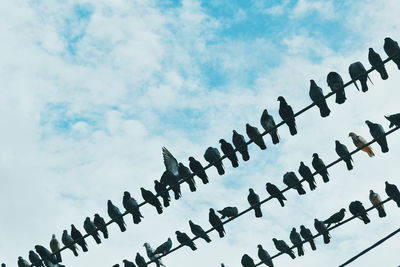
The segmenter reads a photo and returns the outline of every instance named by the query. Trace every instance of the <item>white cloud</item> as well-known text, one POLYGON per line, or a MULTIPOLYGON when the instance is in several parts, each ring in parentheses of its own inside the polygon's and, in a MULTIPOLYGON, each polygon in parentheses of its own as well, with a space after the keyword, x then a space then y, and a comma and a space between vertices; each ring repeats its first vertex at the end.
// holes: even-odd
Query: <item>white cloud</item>
POLYGON ((292 10, 290 15, 294 18, 300 18, 311 14, 311 12, 316 12, 321 17, 326 20, 330 20, 336 17, 336 11, 335 13, 334 3, 331 1, 322 1, 302 0, 298 0, 297 4, 295 6, 292 10))

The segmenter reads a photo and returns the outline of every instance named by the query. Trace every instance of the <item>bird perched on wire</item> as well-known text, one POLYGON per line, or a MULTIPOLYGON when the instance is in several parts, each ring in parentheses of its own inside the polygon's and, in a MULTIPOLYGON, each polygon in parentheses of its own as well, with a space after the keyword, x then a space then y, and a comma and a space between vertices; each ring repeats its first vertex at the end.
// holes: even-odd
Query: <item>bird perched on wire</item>
POLYGON ((191 192, 195 192, 196 190, 196 184, 193 176, 189 168, 184 165, 184 164, 180 162, 178 165, 178 169, 179 177, 185 181, 189 186, 189 188, 191 192))
POLYGON ((326 226, 323 222, 315 218, 314 222, 314 226, 318 233, 322 234, 325 245, 329 243, 331 238, 326 226))
POLYGON ((384 117, 388 120, 389 120, 390 123, 389 128, 392 128, 394 126, 400 127, 400 113, 395 114, 386 116, 384 117))
POLYGON ((328 227, 333 223, 338 223, 343 220, 345 216, 345 211, 347 211, 343 208, 339 211, 337 212, 332 215, 327 219, 324 221, 322 222, 328 225, 326 226, 328 227))
POLYGON ((306 180, 309 185, 310 190, 315 190, 316 188, 316 184, 315 179, 312 173, 310 168, 301 161, 300 164, 298 171, 301 176, 306 180))
POLYGON ((383 61, 379 54, 374 51, 373 48, 369 48, 369 50, 368 59, 372 67, 375 67, 378 72, 383 80, 389 79, 388 78, 388 74, 386 70, 385 66, 383 63, 383 61))
POLYGON ((203 239, 208 243, 212 242, 211 241, 210 237, 208 235, 205 231, 201 226, 194 223, 190 220, 189 219, 189 223, 191 231, 196 237, 199 237, 203 239))
POLYGON ((222 139, 220 139, 219 142, 221 146, 221 150, 227 157, 231 162, 232 166, 233 167, 235 168, 239 166, 238 161, 238 159, 233 147, 232 144, 228 143, 226 140, 222 139))
POLYGON ((101 242, 100 236, 97 230, 95 225, 94 224, 90 219, 89 217, 86 217, 83 227, 87 234, 93 235, 92 236, 97 244, 100 244, 101 242))
POLYGON ((135 259, 135 261, 138 267, 146 267, 148 266, 143 256, 140 255, 140 253, 137 253, 135 259))
POLYGON ((57 264, 57 259, 55 255, 51 255, 53 254, 46 248, 40 245, 36 245, 35 248, 36 251, 40 256, 44 262, 46 266, 50 265, 46 262, 50 262, 54 264, 57 264))
POLYGON ((295 255, 293 251, 284 240, 278 240, 275 238, 272 239, 277 250, 283 253, 285 253, 289 255, 292 259, 295 259, 295 255))
POLYGON ((352 164, 353 160, 351 155, 348 150, 346 146, 338 141, 337 139, 335 142, 335 150, 336 152, 339 156, 346 164, 348 170, 352 170, 353 169, 353 165, 352 164))
POLYGON ((316 250, 315 241, 314 243, 313 236, 310 229, 307 228, 303 225, 301 225, 300 228, 300 234, 303 238, 309 242, 312 249, 312 250, 316 250))
POLYGON ((155 249, 154 254, 160 254, 164 255, 168 253, 172 247, 172 242, 171 238, 168 238, 166 242, 163 243, 155 249))
POLYGON ((68 234, 67 230, 63 230, 62 239, 62 243, 63 243, 65 247, 69 248, 73 253, 76 258, 78 256, 77 247, 72 237, 68 234))
POLYGON ((325 117, 329 116, 330 112, 331 112, 326 102, 326 100, 323 93, 322 88, 321 88, 316 84, 314 80, 312 80, 311 78, 310 83, 309 95, 311 99, 317 106, 319 108, 321 117, 325 117))
POLYGON ((307 193, 306 192, 303 187, 299 180, 294 172, 290 171, 292 172, 287 172, 283 177, 283 183, 284 183, 289 187, 294 189, 297 190, 297 191, 299 195, 303 195, 307 193))
POLYGON ((349 73, 358 91, 359 89, 359 88, 357 84, 357 80, 359 80, 361 84, 362 90, 362 92, 364 92, 368 91, 367 79, 369 79, 372 84, 371 78, 370 80, 368 73, 367 75, 366 70, 365 68, 361 62, 354 62, 356 63, 352 63, 349 67, 349 73))
POLYGON ((152 248, 149 243, 145 242, 143 246, 145 247, 147 256, 150 260, 155 262, 157 267, 164 266, 165 266, 161 260, 161 258, 158 258, 157 254, 155 254, 153 249, 152 248))
POLYGON ((272 260, 268 252, 263 248, 261 244, 260 244, 256 247, 258 247, 258 256, 261 261, 261 262, 270 267, 274 267, 272 260))
POLYGON ((300 234, 295 230, 297 229, 293 227, 291 232, 290 235, 290 239, 293 245, 297 247, 298 256, 303 256, 304 254, 304 252, 302 240, 300 234))
POLYGON ((384 153, 388 152, 389 150, 386 137, 385 132, 382 126, 383 125, 381 125, 377 123, 372 123, 371 121, 367 120, 365 122, 369 128, 371 136, 375 139, 381 148, 381 151, 384 153))
POLYGON ((99 215, 100 214, 96 214, 94 215, 94 219, 93 221, 96 227, 102 232, 105 239, 109 238, 108 237, 108 231, 104 218, 99 215))
POLYGON ((395 184, 390 184, 389 182, 385 181, 385 191, 387 195, 395 201, 398 207, 400 207, 400 194, 399 190, 395 184))
POLYGON ((255 217, 258 218, 262 217, 262 214, 260 200, 258 193, 257 195, 251 187, 249 190, 249 194, 247 198, 249 203, 253 208, 255 212, 255 217))
POLYGON ((170 204, 171 199, 170 196, 168 189, 167 191, 167 186, 163 183, 159 182, 158 180, 154 180, 154 188, 157 194, 163 199, 163 203, 164 207, 168 207, 170 204))
POLYGON ((242 156, 242 158, 244 161, 248 161, 250 158, 248 151, 248 147, 246 142, 244 136, 240 134, 235 130, 233 130, 232 141, 232 142, 235 147, 239 152, 242 156))
POLYGON ((170 186, 175 195, 175 199, 179 199, 181 195, 181 193, 179 181, 180 180, 178 168, 178 163, 175 157, 164 147, 162 149, 163 161, 166 168, 166 170, 163 174, 160 180, 164 185, 166 185, 170 186))
POLYGON ((397 66, 400 71, 400 48, 397 42, 392 39, 388 37, 387 36, 384 40, 384 49, 387 55, 392 58, 393 61, 397 66))
POLYGON ((175 175, 171 172, 167 170, 165 171, 164 171, 160 179, 160 181, 165 187, 165 189, 168 185, 170 188, 174 193, 174 197, 176 200, 180 198, 181 196, 181 190, 179 180, 180 180, 179 176, 175 175))
POLYGON ((322 176, 323 180, 325 183, 329 182, 329 174, 325 164, 316 152, 313 155, 312 165, 315 170, 322 176))
POLYGON ((201 163, 194 158, 193 157, 189 157, 189 166, 192 172, 196 175, 202 180, 203 184, 207 184, 209 182, 208 177, 201 163))
POLYGON ((221 159, 221 156, 217 148, 212 147, 208 147, 205 152, 204 156, 205 160, 215 167, 217 170, 219 175, 223 175, 225 173, 224 168, 224 166, 221 159))
POLYGON ((356 216, 366 224, 370 223, 370 219, 368 217, 366 210, 363 205, 360 201, 354 201, 350 203, 349 207, 349 211, 355 216, 356 216))
POLYGON ((219 234, 219 238, 220 236, 221 238, 225 236, 225 230, 223 224, 221 220, 216 214, 214 209, 212 208, 210 208, 209 211, 209 221, 212 226, 213 227, 214 227, 219 234))
POLYGON ((276 198, 279 202, 282 207, 284 207, 284 200, 287 200, 283 194, 276 185, 273 184, 269 182, 267 182, 266 185, 266 190, 271 196, 272 197, 276 198))
MULTIPOLYGON (((29 251, 29 257, 28 255, 29 260, 32 264, 33 266, 38 267, 43 267, 45 266, 42 261, 38 254, 37 254, 32 250, 29 251)), ((30 264, 26 265, 29 266, 29 265, 30 264)))
POLYGON ((369 157, 374 157, 375 155, 371 147, 370 146, 362 147, 365 146, 367 143, 367 141, 362 137, 353 132, 350 132, 349 135, 349 137, 351 137, 354 144, 357 148, 359 148, 363 147, 361 150, 367 153, 369 157))
POLYGON ((386 216, 386 211, 385 213, 384 205, 379 203, 383 202, 382 201, 379 195, 380 194, 378 194, 372 190, 370 190, 369 199, 370 201, 375 207, 378 211, 378 214, 381 218, 386 216))
POLYGON ((121 231, 122 232, 126 231, 126 225, 122 216, 122 214, 118 207, 114 206, 111 200, 108 200, 107 204, 107 208, 108 214, 112 220, 115 220, 121 231))
POLYGON ((246 125, 246 132, 249 138, 262 150, 264 150, 267 148, 263 139, 263 137, 259 131, 257 127, 251 126, 248 122, 246 125))
POLYGON ((123 205, 126 210, 127 211, 132 214, 134 224, 137 224, 141 222, 141 218, 143 218, 143 217, 139 209, 139 206, 137 202, 131 195, 128 191, 126 191, 124 192, 123 201, 123 205))
POLYGON ((260 123, 264 129, 266 131, 270 134, 272 141, 273 144, 278 144, 280 140, 274 119, 268 112, 265 108, 260 119, 260 123))
POLYGON ((288 125, 290 133, 293 136, 297 134, 296 122, 295 119, 293 110, 291 106, 287 104, 287 103, 284 97, 283 96, 279 96, 277 100, 280 102, 279 111, 280 116, 285 122, 288 125))
POLYGON ((136 265, 132 262, 125 259, 123 260, 124 266, 125 267, 136 267, 136 265))
POLYGON ((243 267, 254 267, 256 266, 253 259, 248 255, 246 254, 244 254, 241 259, 241 263, 243 267))
POLYGON ((189 236, 185 233, 178 231, 175 232, 178 242, 184 246, 186 246, 190 247, 193 251, 197 250, 197 248, 194 243, 189 236))
POLYGON ((158 214, 162 214, 163 213, 163 209, 161 204, 159 200, 151 191, 147 190, 142 187, 141 189, 141 193, 144 200, 156 208, 158 214))
POLYGON ((238 215, 238 211, 237 207, 231 207, 229 206, 222 209, 223 210, 218 210, 218 214, 219 212, 222 216, 221 217, 221 219, 223 219, 227 217, 229 218, 234 217, 237 215, 238 215))
POLYGON ((50 244, 50 248, 53 254, 54 252, 58 263, 62 262, 61 252, 58 250, 60 250, 60 246, 59 242, 56 238, 55 234, 52 234, 52 236, 49 246, 50 244))
POLYGON ((344 83, 342 77, 336 72, 330 72, 327 76, 327 83, 329 87, 330 87, 332 92, 335 92, 336 96, 335 102, 338 104, 342 104, 346 101, 346 97, 344 87, 344 83))
POLYGON ((71 225, 71 236, 76 243, 82 248, 83 252, 87 252, 88 251, 87 244, 80 231, 72 224, 71 225))

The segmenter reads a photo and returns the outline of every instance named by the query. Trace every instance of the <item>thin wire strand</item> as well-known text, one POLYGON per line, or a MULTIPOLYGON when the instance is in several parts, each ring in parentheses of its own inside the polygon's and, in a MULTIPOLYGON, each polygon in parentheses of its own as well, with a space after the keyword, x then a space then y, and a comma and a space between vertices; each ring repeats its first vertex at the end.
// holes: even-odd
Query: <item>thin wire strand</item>
MULTIPOLYGON (((270 196, 262 201, 259 204, 251 206, 234 216, 222 222, 223 226, 224 225, 230 222, 247 213, 252 210, 257 206, 260 205, 260 206, 264 204, 274 198, 274 197, 270 196)), ((149 261, 147 264, 154 262, 159 259, 164 257, 173 252, 183 247, 183 245, 180 245, 172 249, 167 253, 154 258, 154 259, 149 261)), ((364 148, 374 143, 378 139, 374 139, 359 148, 358 148, 349 153, 349 155, 352 155, 358 152, 364 148)), ((298 185, 306 181, 304 178, 292 186, 291 187, 287 187, 279 192, 283 193, 298 185)), ((333 166, 342 161, 344 160, 342 158, 338 158, 338 159, 334 161, 327 165, 326 164, 326 169, 328 169, 333 166)), ((390 130, 380 137, 381 138, 382 136, 386 136, 400 129, 400 127, 396 127, 391 130, 390 130)), ((216 229, 213 227, 206 231, 207 234, 211 232, 216 229)), ((194 241, 200 237, 196 236, 190 240, 194 241)), ((319 173, 316 171, 311 175, 315 176, 319 173)))
MULTIPOLYGON (((283 120, 277 124, 269 130, 262 133, 261 136, 264 136, 280 127, 286 123, 290 119, 295 118, 313 107, 318 103, 321 102, 335 94, 339 91, 345 88, 359 80, 362 76, 367 75, 382 65, 384 65, 391 60, 400 53, 390 56, 381 63, 371 67, 370 69, 363 73, 359 75, 355 78, 346 83, 342 86, 331 92, 297 112, 292 116, 283 120)), ((195 176, 201 171, 203 171, 213 166, 213 163, 224 160, 229 155, 238 152, 238 148, 236 148, 229 153, 225 154, 218 160, 216 162, 210 163, 197 172, 193 172, 190 176, 185 179, 181 179, 178 183, 173 186, 170 186, 164 191, 159 194, 155 194, 157 198, 162 194, 169 191, 190 179, 195 176)), ((85 239, 93 234, 99 230, 99 228, 84 235, 81 238, 74 240, 73 244, 77 244, 80 240, 85 239)), ((113 223, 120 218, 125 216, 131 212, 126 211, 121 215, 115 218, 106 223, 105 226, 106 227, 113 223)), ((41 262, 68 248, 65 246, 51 254, 47 258, 41 259, 40 263, 41 262)), ((146 200, 138 205, 138 209, 139 208, 148 203, 146 200)), ((254 142, 250 139, 251 140, 247 141, 245 146, 240 146, 240 148, 248 145, 254 142)), ((27 267, 32 267, 40 262, 35 262, 27 267)))

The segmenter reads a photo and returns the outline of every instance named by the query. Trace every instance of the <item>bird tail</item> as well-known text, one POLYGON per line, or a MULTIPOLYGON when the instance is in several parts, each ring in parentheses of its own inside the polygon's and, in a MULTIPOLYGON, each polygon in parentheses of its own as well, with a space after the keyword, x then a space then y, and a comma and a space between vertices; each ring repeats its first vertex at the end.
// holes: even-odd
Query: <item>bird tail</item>
POLYGON ((284 203, 283 199, 279 198, 277 198, 281 206, 284 207, 285 206, 284 203))
POLYGON ((290 250, 289 249, 288 254, 292 259, 295 259, 296 258, 294 252, 290 250))
POLYGON ((312 181, 308 181, 309 187, 311 191, 312 191, 316 189, 316 185, 314 180, 310 180, 312 181))
POLYGON ((158 214, 162 214, 163 213, 163 209, 161 205, 157 205, 156 207, 158 214))
POLYGON ((344 90, 340 90, 342 91, 338 91, 336 94, 336 98, 335 102, 338 104, 343 104, 345 102, 346 98, 344 90))
POLYGON ((385 153, 389 152, 389 149, 387 144, 385 143, 384 142, 381 146, 381 149, 382 153, 385 153))
POLYGON ((368 218, 367 214, 362 214, 361 217, 364 223, 366 224, 370 223, 370 219, 368 218))
POLYGON ((190 247, 194 252, 197 248, 194 243, 190 243, 192 244, 189 244, 190 247))
POLYGON ((217 162, 219 163, 214 166, 218 169, 217 170, 219 175, 221 175, 225 174, 224 168, 222 164, 222 162, 217 162))
POLYGON ((108 233, 107 229, 103 229, 102 232, 105 239, 108 239, 108 233))
POLYGON ((76 248, 73 248, 72 250, 75 257, 78 257, 78 253, 76 248))
POLYGON ((278 133, 277 132, 273 133, 272 132, 270 133, 272 140, 273 144, 278 144, 280 140, 279 137, 278 133))
POLYGON ((297 248, 298 256, 303 256, 304 255, 304 251, 302 246, 300 244, 297 248))
POLYGON ((329 182, 329 177, 327 173, 323 173, 325 174, 321 174, 323 179, 324 184, 325 183, 329 182))
POLYGON ((347 168, 349 171, 353 169, 353 166, 350 159, 346 161, 346 164, 347 168))
POLYGON ((310 240, 309 242, 312 249, 314 252, 316 249, 316 248, 314 240, 310 240))
POLYGON ((204 237, 205 241, 208 243, 212 242, 211 241, 210 237, 206 234, 204 237))
POLYGON ((368 146, 368 147, 363 148, 362 150, 367 153, 369 157, 374 157, 375 155, 371 147, 368 146))
POLYGON ((196 190, 196 186, 193 180, 190 184, 189 182, 189 187, 191 192, 195 192, 196 190))
POLYGON ((330 112, 331 112, 329 108, 326 103, 323 103, 320 107, 320 113, 321 117, 325 117, 329 116, 330 112))
POLYGON ((171 201, 167 198, 169 197, 163 197, 163 203, 164 207, 167 207, 171 204, 169 202, 171 201))
POLYGON ((81 245, 83 252, 87 252, 88 250, 87 245, 85 244, 83 244, 81 245))
POLYGON ((368 91, 368 87, 366 79, 365 81, 360 81, 361 83, 362 88, 362 92, 364 92, 368 91))
POLYGON ((325 232, 323 235, 323 239, 325 244, 328 244, 330 241, 330 237, 328 232, 325 232))
POLYGON ((239 166, 238 161, 237 159, 233 159, 232 161, 231 159, 232 167, 235 168, 239 166))
POLYGON ((378 213, 380 218, 386 217, 386 213, 383 207, 378 207, 377 210, 378 208, 378 213))
POLYGON ((59 252, 57 253, 56 254, 56 258, 58 263, 62 262, 62 260, 61 253, 59 252))
POLYGON ((295 124, 291 124, 290 126, 289 124, 289 130, 291 135, 293 136, 297 134, 297 129, 295 124))
POLYGON ((248 161, 250 158, 248 151, 249 150, 245 150, 241 152, 242 156, 242 158, 244 161, 248 161))
POLYGON ((101 240, 98 233, 97 232, 93 234, 93 237, 96 243, 96 244, 100 244, 101 242, 101 240))
POLYGON ((300 184, 296 189, 299 195, 303 195, 307 193, 306 192, 302 186, 300 184))
POLYGON ((121 232, 125 232, 126 230, 126 229, 125 225, 123 221, 119 221, 121 222, 118 222, 118 225, 121 231, 121 232))
POLYGON ((260 147, 261 151, 262 150, 268 149, 267 148, 263 139, 262 140, 262 136, 261 135, 256 144, 260 147))
POLYGON ((254 208, 255 212, 255 216, 258 218, 262 217, 262 212, 260 207, 256 207, 254 208))
POLYGON ((224 229, 222 228, 218 230, 219 236, 221 238, 225 236, 224 231, 224 229))
POLYGON ((181 197, 181 193, 180 188, 178 188, 176 187, 174 191, 173 189, 174 193, 174 197, 176 201, 177 200, 181 197))
POLYGON ((199 176, 203 183, 203 184, 207 184, 209 181, 207 175, 204 173, 205 174, 200 176, 202 177, 199 176))
POLYGON ((387 80, 388 78, 388 74, 384 66, 383 66, 382 70, 381 68, 379 72, 381 76, 382 80, 387 80))

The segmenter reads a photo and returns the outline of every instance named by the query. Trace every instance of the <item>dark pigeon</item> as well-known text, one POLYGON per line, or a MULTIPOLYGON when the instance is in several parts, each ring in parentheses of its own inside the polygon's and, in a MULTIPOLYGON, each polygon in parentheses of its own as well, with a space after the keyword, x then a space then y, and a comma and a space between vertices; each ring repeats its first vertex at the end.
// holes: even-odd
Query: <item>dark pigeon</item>
POLYGON ((260 123, 266 132, 267 131, 271 135, 272 143, 274 144, 278 144, 280 140, 276 126, 274 119, 268 112, 265 108, 260 119, 260 123))
POLYGON ((155 249, 154 254, 160 254, 164 255, 168 253, 171 250, 172 246, 172 242, 171 238, 168 238, 166 242, 163 243, 155 249))
POLYGON ((386 217, 386 214, 383 203, 382 205, 381 203, 382 201, 379 195, 372 190, 370 190, 369 198, 371 203, 373 204, 378 211, 378 214, 380 218, 386 217))
POLYGON ((208 177, 201 163, 192 157, 189 157, 189 166, 192 172, 196 175, 202 180, 203 184, 207 184, 209 182, 208 177))
POLYGON ((221 159, 221 156, 217 148, 212 147, 208 147, 205 152, 204 156, 205 160, 211 164, 211 165, 215 166, 217 170, 219 175, 223 175, 225 172, 224 170, 224 166, 221 159))
POLYGON ((233 147, 232 144, 229 143, 223 139, 220 139, 219 142, 221 145, 221 150, 227 157, 231 162, 232 166, 233 167, 235 168, 239 166, 238 161, 238 159, 233 147))
POLYGON ((260 244, 256 247, 258 247, 258 256, 261 261, 261 262, 270 267, 274 267, 272 260, 268 252, 264 249, 263 248, 261 244, 260 244))
POLYGON ((160 181, 165 187, 168 186, 171 188, 174 193, 174 197, 176 200, 180 198, 181 196, 181 190, 179 180, 179 176, 174 174, 171 172, 167 170, 165 170, 160 179, 160 181))
POLYGON ((208 243, 212 241, 211 240, 207 233, 204 230, 201 226, 194 223, 190 220, 189 219, 189 223, 191 231, 194 235, 199 237, 203 239, 208 243))
POLYGON ((186 233, 183 233, 179 231, 176 231, 176 237, 179 243, 183 245, 183 246, 187 246, 191 248, 191 250, 195 251, 197 248, 194 243, 186 233))
POLYGON ((261 209, 260 200, 259 196, 255 193, 253 189, 250 188, 249 190, 249 194, 247 198, 249 203, 253 208, 255 212, 255 217, 259 218, 262 217, 262 213, 261 209))
POLYGON ((303 256, 304 254, 304 252, 302 240, 300 234, 295 230, 297 229, 293 227, 291 232, 290 235, 290 239, 293 245, 297 247, 298 255, 299 256, 303 256))
POLYGON ((147 190, 142 187, 141 189, 141 193, 144 200, 157 209, 158 214, 162 214, 163 213, 163 209, 161 204, 159 200, 151 191, 147 190))
POLYGON ((285 122, 288 126, 291 134, 293 136, 297 134, 297 131, 295 119, 293 110, 291 106, 287 104, 287 103, 284 97, 280 96, 279 96, 277 100, 280 102, 279 111, 280 116, 285 122))
POLYGON ((245 253, 242 257, 241 262, 242 266, 245 267, 254 267, 256 266, 253 259, 248 255, 246 254, 245 253))
POLYGON ((324 163, 317 153, 314 153, 313 156, 312 165, 315 170, 322 176, 324 184, 325 183, 329 182, 329 174, 325 164, 324 163))
POLYGON ((335 102, 338 104, 343 104, 346 100, 347 99, 345 93, 344 87, 344 83, 342 78, 338 73, 334 72, 330 72, 327 77, 327 83, 329 87, 330 87, 332 92, 335 92, 336 96, 335 102))
POLYGON ((394 126, 400 127, 400 113, 395 114, 386 116, 384 117, 388 120, 389 120, 390 123, 389 128, 392 128, 394 126))
POLYGON ((35 248, 36 251, 40 256, 44 262, 47 267, 46 261, 49 261, 54 264, 57 264, 57 259, 55 255, 51 255, 53 254, 46 248, 40 245, 36 245, 35 248))
POLYGON ((96 214, 94 215, 94 219, 93 221, 96 227, 102 232, 105 239, 109 238, 108 237, 108 231, 104 218, 99 215, 100 214, 96 214))
POLYGON ((135 261, 138 267, 146 267, 148 266, 145 260, 145 258, 138 253, 137 252, 135 259, 135 261))
POLYGON ((212 226, 213 227, 214 227, 219 234, 219 238, 220 236, 221 238, 225 236, 225 232, 223 224, 221 220, 216 214, 214 210, 215 209, 210 208, 209 213, 209 221, 212 226))
POLYGON ((189 168, 184 165, 183 163, 179 163, 178 165, 178 169, 179 177, 185 181, 189 186, 189 188, 191 192, 195 192, 196 190, 196 184, 193 176, 189 168))
POLYGON ((284 240, 278 240, 275 238, 272 239, 277 250, 283 253, 285 253, 289 255, 292 259, 295 259, 295 255, 293 251, 284 240))
POLYGON ((303 163, 305 162, 300 162, 300 165, 298 171, 301 176, 306 180, 309 185, 310 190, 315 190, 316 188, 316 183, 313 175, 310 168, 303 163))
POLYGON ((134 263, 125 259, 123 260, 124 266, 125 267, 137 267, 134 263))
POLYGON ((246 132, 248 136, 256 145, 260 147, 261 150, 265 150, 267 148, 263 139, 263 137, 257 128, 247 123, 246 126, 246 132))
POLYGON ((357 84, 357 80, 359 80, 361 84, 362 88, 363 93, 364 92, 368 91, 367 79, 368 79, 372 82, 367 73, 365 68, 361 62, 354 62, 356 63, 352 63, 349 67, 349 73, 358 91, 359 89, 359 88, 357 84))
POLYGON ((32 264, 33 266, 38 267, 44 267, 44 265, 41 259, 38 254, 37 255, 34 251, 30 250, 29 253, 29 260, 32 264))
POLYGON ((395 201, 398 207, 400 207, 400 194, 399 190, 395 184, 391 184, 386 181, 385 184, 385 191, 387 195, 395 201))
POLYGON ((153 249, 150 245, 150 244, 146 242, 143 246, 145 247, 146 251, 146 253, 149 259, 156 264, 156 267, 158 267, 165 266, 162 261, 160 255, 158 255, 154 254, 154 250, 153 249))
POLYGON ((352 164, 353 160, 351 155, 348 150, 346 146, 342 144, 337 140, 335 142, 335 150, 336 152, 339 156, 346 164, 348 170, 352 170, 353 169, 353 165, 352 164))
POLYGON ((235 147, 239 152, 242 156, 242 158, 244 161, 248 161, 250 158, 248 151, 248 147, 243 135, 240 134, 235 131, 237 130, 233 130, 232 141, 232 142, 235 147))
POLYGON ((306 192, 303 187, 299 180, 294 172, 287 172, 283 177, 283 183, 287 185, 288 187, 293 188, 297 191, 299 195, 303 195, 307 193, 306 192))
POLYGON ((73 253, 76 258, 78 256, 77 247, 75 243, 74 242, 73 238, 68 234, 67 230, 64 230, 62 236, 62 243, 63 243, 65 247, 69 248, 73 253))
POLYGON ((218 212, 222 215, 221 218, 222 219, 226 218, 226 217, 230 218, 235 216, 238 215, 238 211, 237 207, 226 207, 221 210, 218 210, 218 212))
POLYGON ((158 180, 154 180, 154 188, 156 193, 163 199, 163 203, 164 207, 168 207, 170 204, 171 199, 170 196, 168 189, 167 191, 167 186, 163 183, 159 182, 158 180))
POLYGON ((370 219, 369 219, 366 211, 363 205, 360 201, 354 201, 350 203, 349 207, 349 211, 355 216, 356 216, 366 224, 370 223, 370 219))
POLYGON ((371 136, 375 139, 381 148, 381 151, 384 153, 388 152, 389 150, 386 137, 385 134, 385 132, 381 124, 373 123, 368 120, 367 120, 364 122, 368 125, 370 132, 371 136))
POLYGON ((56 234, 52 234, 52 237, 49 245, 50 245, 51 252, 55 254, 58 263, 62 262, 62 259, 60 249, 60 244, 55 235, 56 234))
POLYGON ((329 217, 329 218, 322 222, 328 225, 326 226, 328 227, 333 223, 338 223, 343 220, 345 216, 345 211, 346 211, 343 207, 341 210, 335 213, 329 217))
POLYGON ((315 219, 314 222, 314 226, 318 233, 322 234, 325 245, 329 243, 331 238, 326 226, 323 222, 318 220, 319 219, 315 219))
POLYGON ((271 183, 267 182, 266 185, 266 190, 271 196, 272 197, 277 198, 277 199, 282 207, 284 207, 284 200, 287 200, 283 194, 276 185, 275 185, 271 183))
POLYGON ((108 214, 112 220, 116 220, 115 221, 118 225, 121 231, 122 232, 126 231, 126 225, 122 216, 122 214, 119 209, 119 208, 112 204, 111 200, 108 200, 107 204, 107 208, 108 214))
POLYGON ((368 60, 373 68, 374 66, 379 73, 382 79, 384 80, 388 79, 388 74, 386 70, 385 66, 383 63, 383 61, 379 54, 374 51, 373 48, 369 48, 368 60))
POLYGON ((141 218, 143 218, 143 217, 139 209, 139 205, 135 199, 134 199, 128 191, 126 191, 124 192, 123 201, 123 205, 126 210, 127 211, 132 214, 134 224, 137 224, 141 222, 141 218))
POLYGON ((80 231, 72 224, 71 225, 71 236, 76 243, 82 248, 83 252, 87 252, 88 251, 87 244, 80 231))
POLYGON ((85 221, 83 226, 86 233, 92 235, 92 236, 97 244, 100 244, 101 242, 100 236, 98 232, 95 230, 97 230, 95 225, 94 224, 90 219, 89 217, 86 217, 85 221))
POLYGON ((317 106, 319 108, 321 117, 325 117, 329 116, 330 112, 331 112, 326 102, 322 89, 316 84, 314 80, 310 80, 310 86, 309 95, 311 99, 317 106))
POLYGON ((315 242, 314 242, 313 238, 313 234, 312 234, 310 229, 307 228, 303 225, 301 225, 300 228, 300 234, 303 238, 304 240, 308 240, 312 249, 312 250, 316 250, 315 242))
POLYGON ((397 42, 392 39, 388 37, 386 37, 384 41, 384 49, 387 55, 392 58, 393 61, 397 66, 400 71, 400 48, 397 42))

